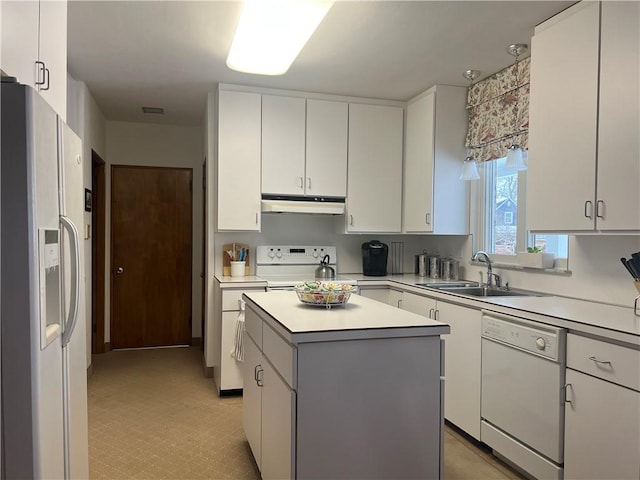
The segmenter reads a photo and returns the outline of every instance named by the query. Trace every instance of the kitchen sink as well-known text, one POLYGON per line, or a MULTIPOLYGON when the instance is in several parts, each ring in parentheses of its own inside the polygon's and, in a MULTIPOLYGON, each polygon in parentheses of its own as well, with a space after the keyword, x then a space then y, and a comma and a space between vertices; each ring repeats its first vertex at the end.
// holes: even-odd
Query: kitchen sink
MULTIPOLYGON (((518 296, 541 296, 541 294, 524 290, 511 289, 507 290, 502 288, 479 286, 444 286, 431 287, 441 291, 477 297, 495 297, 518 296)), ((429 287, 428 283, 426 286, 429 287)))
POLYGON ((429 283, 418 283, 415 285, 431 288, 439 289, 446 288, 477 287, 479 283, 475 282, 439 282, 441 283, 435 282, 429 283))

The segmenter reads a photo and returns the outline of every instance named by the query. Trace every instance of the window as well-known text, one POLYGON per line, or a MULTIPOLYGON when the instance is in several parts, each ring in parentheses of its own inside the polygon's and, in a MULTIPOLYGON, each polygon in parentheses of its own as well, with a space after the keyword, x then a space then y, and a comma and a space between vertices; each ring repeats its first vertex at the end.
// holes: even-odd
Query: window
POLYGON ((515 256, 518 251, 525 251, 527 247, 534 246, 542 247, 546 253, 554 253, 557 258, 568 258, 568 235, 531 235, 526 230, 525 206, 526 198, 526 171, 517 172, 506 167, 506 157, 496 160, 480 163, 480 178, 477 195, 478 203, 476 215, 478 219, 477 230, 479 242, 476 249, 481 249, 491 253, 495 260, 510 263, 515 262, 515 256))

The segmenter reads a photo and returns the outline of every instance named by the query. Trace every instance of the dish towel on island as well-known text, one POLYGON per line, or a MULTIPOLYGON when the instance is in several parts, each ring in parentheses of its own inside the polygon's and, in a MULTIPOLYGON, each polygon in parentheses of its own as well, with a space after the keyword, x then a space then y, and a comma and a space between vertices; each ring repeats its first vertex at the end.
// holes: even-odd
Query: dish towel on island
POLYGON ((236 321, 235 332, 235 336, 234 347, 230 355, 238 361, 243 362, 244 358, 244 344, 243 339, 245 327, 245 302, 239 299, 239 304, 240 310, 236 321))

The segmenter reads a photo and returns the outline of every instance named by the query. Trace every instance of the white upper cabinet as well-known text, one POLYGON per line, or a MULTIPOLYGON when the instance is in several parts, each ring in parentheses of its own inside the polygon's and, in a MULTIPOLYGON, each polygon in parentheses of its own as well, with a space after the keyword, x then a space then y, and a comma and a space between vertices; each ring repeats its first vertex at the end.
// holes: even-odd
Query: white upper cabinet
POLYGON ((16 77, 20 83, 35 87, 62 119, 66 121, 67 75, 67 0, 44 1, 30 0, 2 1, 2 32, 1 51, 2 69, 6 74, 16 77))
POLYGON ((346 197, 348 103, 341 102, 269 95, 263 95, 262 106, 262 193, 269 195, 285 195, 327 197, 346 197))
POLYGON ((536 231, 586 232, 591 231, 640 231, 640 171, 638 135, 640 124, 638 118, 639 84, 639 6, 637 2, 581 2, 537 27, 532 42, 529 148, 529 170, 527 176, 527 220, 529 229, 536 231))
POLYGON ((347 158, 348 104, 342 102, 307 99, 307 104, 305 194, 311 196, 336 197, 345 197, 347 181, 347 158))
POLYGON ((403 125, 403 108, 394 106, 349 104, 348 173, 346 231, 353 232, 392 233, 401 231, 403 125))
POLYGON ((305 183, 305 99, 301 98, 267 95, 262 95, 262 194, 303 195, 305 183))
POLYGON ((597 217, 596 224, 598 230, 614 231, 619 230, 640 230, 640 38, 640 2, 602 2, 601 18, 599 131, 598 138, 598 167, 596 209, 597 217))
POLYGON ((465 234, 469 233, 468 206, 468 182, 460 181, 459 178, 466 152, 464 142, 467 125, 466 100, 466 88, 450 86, 439 85, 428 90, 408 103, 407 114, 404 184, 404 232, 410 233, 465 234))
POLYGON ((260 170, 261 132, 261 95, 257 93, 219 90, 218 94, 217 181, 217 230, 259 231, 261 218, 260 170))

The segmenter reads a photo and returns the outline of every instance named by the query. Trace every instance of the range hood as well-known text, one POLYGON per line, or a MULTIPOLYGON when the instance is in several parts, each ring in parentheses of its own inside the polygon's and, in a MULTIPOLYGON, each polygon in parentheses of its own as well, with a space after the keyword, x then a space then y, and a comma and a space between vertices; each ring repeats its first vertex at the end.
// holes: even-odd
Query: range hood
POLYGON ((262 195, 261 211, 265 213, 295 213, 340 215, 345 213, 345 199, 338 197, 312 197, 290 196, 262 195))

